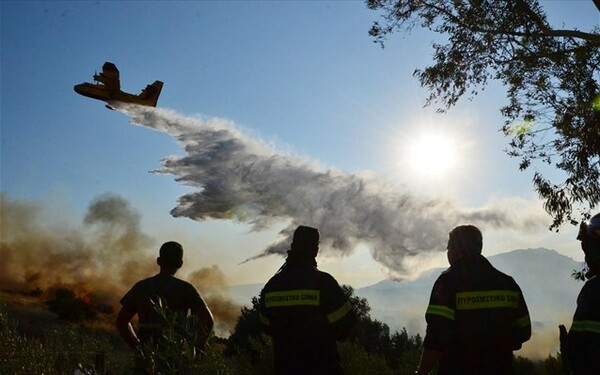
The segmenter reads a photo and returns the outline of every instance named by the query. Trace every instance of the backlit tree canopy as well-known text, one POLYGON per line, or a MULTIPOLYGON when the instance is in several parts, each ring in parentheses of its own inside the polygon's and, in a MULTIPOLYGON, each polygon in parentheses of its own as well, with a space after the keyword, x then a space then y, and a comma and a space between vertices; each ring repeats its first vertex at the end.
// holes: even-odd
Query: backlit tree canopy
MULTIPOLYGON (((498 80, 507 90, 507 104, 499 110, 506 119, 500 129, 511 139, 507 151, 509 155, 520 159, 520 169, 534 168, 533 186, 544 201, 544 208, 554 218, 551 228, 558 229, 563 222, 575 222, 576 212, 585 217, 600 204, 600 27, 585 31, 555 27, 548 22, 543 8, 537 0, 367 0, 368 7, 381 13, 382 21, 373 24, 369 34, 383 46, 389 35, 397 31, 408 31, 414 28, 425 28, 443 35, 445 42, 434 44, 433 65, 415 70, 414 74, 430 92, 425 104, 440 103, 442 111, 449 109, 465 94, 470 97, 477 94, 491 80, 498 80), (558 171, 550 177, 543 171, 545 163, 558 171)), ((600 16, 600 0, 594 0, 595 4, 600 16)))

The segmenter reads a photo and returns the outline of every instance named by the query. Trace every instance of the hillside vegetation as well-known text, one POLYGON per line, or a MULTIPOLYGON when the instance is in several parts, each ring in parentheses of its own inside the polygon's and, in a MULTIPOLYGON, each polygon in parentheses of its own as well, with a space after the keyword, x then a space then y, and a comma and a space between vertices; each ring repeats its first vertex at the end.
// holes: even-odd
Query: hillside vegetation
MULTIPOLYGON (((18 294, 2 292, 0 307, 0 340, 3 344, 0 353, 0 374, 133 374, 134 363, 133 352, 125 347, 108 321, 108 316, 95 316, 75 323, 59 318, 59 314, 48 311, 54 305, 42 302, 36 297, 18 294)), ((243 307, 233 332, 228 338, 212 337, 201 352, 193 352, 188 344, 180 347, 178 352, 173 352, 173 346, 160 352, 145 352, 147 362, 156 374, 269 374, 272 370, 272 345, 269 337, 262 334, 258 317, 258 301, 256 297, 252 299, 252 307, 243 307), (170 361, 168 369, 157 364, 161 361, 170 361)), ((339 344, 342 363, 348 375, 413 374, 418 362, 422 344, 420 335, 410 336, 406 330, 391 332, 386 324, 371 318, 368 300, 355 296, 352 287, 343 286, 357 312, 358 320, 357 328, 349 341, 339 344)), ((516 358, 515 365, 518 374, 550 375, 562 373, 560 355, 555 354, 542 361, 534 361, 520 357, 516 358)), ((174 329, 167 324, 166 329, 176 336, 174 341, 184 341, 194 333, 174 329)))

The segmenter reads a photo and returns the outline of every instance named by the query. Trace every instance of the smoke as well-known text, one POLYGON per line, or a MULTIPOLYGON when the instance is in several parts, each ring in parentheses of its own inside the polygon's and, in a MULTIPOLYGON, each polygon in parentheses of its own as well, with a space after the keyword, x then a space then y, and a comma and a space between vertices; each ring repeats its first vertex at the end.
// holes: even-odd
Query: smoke
POLYGON ((58 216, 47 218, 44 205, 12 200, 1 194, 0 199, 2 231, 0 245, 0 283, 3 289, 18 291, 28 291, 39 289, 47 292, 59 287, 68 287, 80 295, 86 295, 91 292, 96 302, 115 305, 124 285, 130 284, 137 278, 150 271, 144 264, 151 264, 143 251, 152 241, 139 230, 139 218, 126 201, 117 196, 104 196, 97 199, 91 204, 85 218, 83 226, 75 227, 62 223, 66 218, 58 216), (107 211, 116 207, 120 207, 109 216, 107 211))
POLYGON ((213 314, 220 318, 216 321, 215 330, 218 332, 227 332, 230 328, 235 326, 240 313, 241 307, 232 302, 223 295, 227 288, 228 284, 225 275, 218 266, 214 265, 213 266, 200 268, 189 275, 190 282, 198 287, 201 292, 206 302, 213 314))
MULTIPOLYGON (((532 322, 532 334, 531 339, 523 344, 522 348, 514 354, 527 358, 533 358, 543 360, 547 358, 549 354, 554 355, 558 354, 560 351, 560 341, 558 325, 545 324, 538 322, 532 322)), ((569 316, 565 316, 560 319, 557 321, 569 321, 573 318, 569 316)))
POLYGON ((321 252, 333 256, 349 255, 361 242, 368 246, 374 259, 383 265, 396 277, 405 273, 405 259, 419 253, 444 249, 447 232, 457 224, 470 223, 486 228, 507 228, 526 229, 545 225, 543 217, 500 205, 474 210, 461 210, 449 201, 419 199, 400 187, 392 185, 383 178, 368 177, 323 167, 316 162, 278 151, 274 146, 243 134, 233 123, 217 118, 196 118, 186 117, 169 110, 123 104, 119 110, 130 116, 130 122, 170 134, 180 143, 185 152, 185 156, 164 158, 162 167, 154 172, 174 175, 177 181, 195 190, 180 197, 177 205, 171 212, 172 216, 203 220, 211 218, 227 219, 251 225, 253 230, 262 230, 276 223, 290 222, 281 232, 281 237, 252 259, 273 254, 285 254, 295 228, 301 224, 319 228, 321 235, 321 252))
MULTIPOLYGON (((158 269, 155 261, 159 247, 154 240, 142 232, 140 225, 141 217, 128 201, 116 195, 103 195, 91 202, 80 225, 65 225, 65 218, 53 212, 48 215, 43 205, 9 199, 5 194, 0 194, 0 285, 3 290, 22 292, 43 291, 42 298, 49 298, 56 288, 68 288, 95 305, 108 305, 118 310, 118 301, 135 282, 157 273, 158 269)), ((221 296, 206 299, 212 310, 220 333, 226 332, 233 327, 241 308, 221 296)), ((192 272, 191 282, 199 288, 206 285, 225 285, 225 277, 217 266, 192 272)))

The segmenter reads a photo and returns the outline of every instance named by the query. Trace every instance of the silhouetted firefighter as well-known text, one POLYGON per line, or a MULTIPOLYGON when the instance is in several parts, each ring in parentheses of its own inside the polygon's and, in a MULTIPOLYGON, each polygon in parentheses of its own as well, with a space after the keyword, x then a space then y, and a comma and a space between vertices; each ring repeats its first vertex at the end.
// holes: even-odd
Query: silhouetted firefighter
POLYGON ((455 227, 449 234, 447 253, 450 268, 441 274, 434 284, 426 314, 427 327, 423 351, 417 374, 428 374, 436 363, 440 365, 438 374, 475 375, 506 375, 513 374, 512 351, 521 348, 522 343, 528 340, 531 335, 530 317, 521 290, 513 278, 495 269, 482 254, 482 234, 476 226, 468 225, 455 227))
POLYGON ((329 375, 343 374, 337 349, 336 340, 346 340, 356 321, 353 310, 337 281, 329 274, 318 270, 315 258, 319 248, 319 231, 315 228, 299 226, 294 233, 290 251, 285 263, 280 269, 267 283, 261 293, 260 300, 260 318, 265 331, 273 337, 275 374, 296 375, 294 374, 329 375))
POLYGON ((160 346, 162 338, 161 334, 167 323, 158 310, 158 306, 183 318, 190 313, 198 318, 199 323, 198 334, 203 344, 208 338, 212 331, 214 323, 212 313, 194 286, 186 281, 176 278, 174 275, 183 263, 183 247, 177 242, 171 241, 163 244, 160 249, 157 263, 160 267, 160 272, 156 275, 137 282, 120 300, 122 307, 118 314, 116 321, 116 326, 124 341, 132 348, 142 353, 142 344, 160 346), (139 321, 139 329, 136 333, 130 322, 137 313, 139 321))
POLYGON ((589 223, 582 223, 577 239, 581 241, 581 246, 585 256, 585 260, 589 269, 585 276, 587 280, 580 293, 577 300, 577 306, 568 336, 568 362, 573 375, 596 374, 600 371, 600 246, 600 214, 596 214, 589 223))

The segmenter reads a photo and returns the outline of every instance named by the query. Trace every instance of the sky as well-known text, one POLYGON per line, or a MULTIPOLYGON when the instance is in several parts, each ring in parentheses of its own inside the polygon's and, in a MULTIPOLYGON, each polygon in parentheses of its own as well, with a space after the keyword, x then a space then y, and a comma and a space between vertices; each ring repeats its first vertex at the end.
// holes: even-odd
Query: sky
MULTIPOLYGON (((509 141, 498 131, 504 122, 498 110, 506 101, 502 87, 493 83, 471 100, 465 98, 443 115, 423 105, 428 94, 411 73, 431 63, 433 34, 418 29, 410 34, 394 34, 382 49, 367 33, 379 16, 359 1, 229 1, 225 2, 87 1, 1 1, 1 175, 3 241, 23 239, 31 231, 52 232, 31 252, 40 256, 49 237, 58 243, 76 243, 102 255, 90 243, 106 241, 106 233, 134 231, 133 242, 123 242, 112 249, 151 261, 162 241, 178 240, 186 250, 185 276, 203 275, 202 270, 218 270, 218 280, 229 285, 264 282, 281 266, 292 228, 302 223, 321 229, 320 268, 334 275, 340 282, 361 288, 387 278, 409 278, 430 267, 445 265, 445 236, 453 226, 469 222, 480 226, 484 235, 484 254, 491 255, 517 249, 547 247, 582 262, 575 227, 564 225, 558 234, 547 230, 551 222, 531 184, 535 168, 520 173, 517 161, 504 153, 509 141), (165 83, 156 109, 122 106, 111 112, 101 102, 75 94, 73 86, 90 80, 106 60, 120 68, 121 89, 134 94, 156 79, 165 83), (110 206, 126 224, 114 222, 101 210, 110 206)), ((591 1, 541 1, 552 23, 588 30, 600 24, 600 15, 591 1)))

